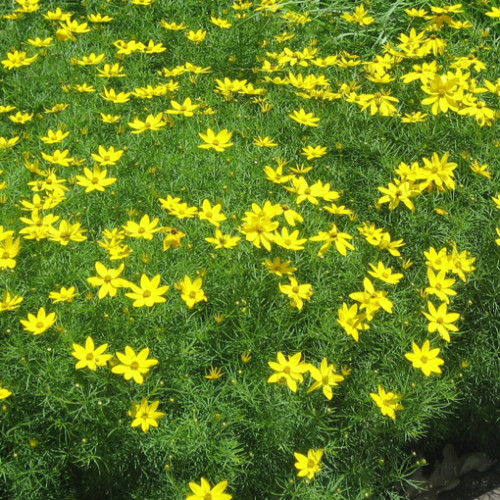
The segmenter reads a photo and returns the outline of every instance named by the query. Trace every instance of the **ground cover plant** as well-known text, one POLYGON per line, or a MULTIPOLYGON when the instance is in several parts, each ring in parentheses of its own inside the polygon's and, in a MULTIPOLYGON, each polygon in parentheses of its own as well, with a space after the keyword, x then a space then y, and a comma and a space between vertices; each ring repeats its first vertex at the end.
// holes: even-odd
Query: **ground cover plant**
POLYGON ((498 448, 500 390, 498 296, 500 292, 499 61, 500 9, 495 2, 341 1, 216 0, 16 0, 1 3, 0 191, 0 499, 84 498, 198 500, 403 498, 412 473, 448 440, 491 452, 498 448))

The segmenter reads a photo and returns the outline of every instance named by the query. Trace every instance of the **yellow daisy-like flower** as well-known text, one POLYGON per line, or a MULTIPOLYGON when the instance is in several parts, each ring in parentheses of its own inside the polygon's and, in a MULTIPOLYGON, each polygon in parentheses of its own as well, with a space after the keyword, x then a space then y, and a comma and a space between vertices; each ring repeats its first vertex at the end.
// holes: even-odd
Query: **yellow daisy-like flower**
POLYGON ((444 360, 437 357, 440 352, 440 348, 430 349, 430 341, 426 340, 420 349, 416 343, 412 342, 413 353, 406 353, 405 356, 408 360, 412 362, 414 368, 421 369, 427 377, 431 375, 431 373, 441 374, 442 372, 440 366, 444 364, 444 360))
POLYGON ((299 352, 292 356, 288 356, 288 361, 281 352, 278 352, 277 357, 278 362, 269 361, 268 364, 275 372, 268 379, 268 383, 277 383, 282 384, 286 383, 291 391, 296 392, 297 390, 297 382, 303 383, 303 374, 310 370, 310 365, 300 360, 303 353, 299 352))
POLYGON ((125 295, 130 298, 134 299, 133 307, 141 307, 145 306, 150 307, 157 303, 162 303, 167 301, 163 296, 169 289, 169 286, 159 286, 161 279, 161 275, 157 275, 150 279, 144 274, 142 274, 140 282, 140 287, 133 284, 130 285, 132 292, 126 293, 125 295))
POLYGON ((202 477, 200 486, 196 483, 192 482, 188 483, 190 488, 194 494, 186 497, 186 500, 231 500, 233 496, 224 492, 227 487, 228 483, 227 481, 220 482, 212 488, 211 488, 210 484, 206 479, 202 477))
POLYGON ((56 313, 52 312, 47 315, 43 307, 39 309, 36 315, 28 313, 28 320, 20 320, 21 324, 23 325, 25 330, 30 332, 35 335, 39 335, 47 330, 55 323, 56 319, 56 313))
POLYGON ((112 368, 112 372, 116 374, 122 374, 127 381, 133 378, 136 383, 141 384, 144 382, 144 375, 148 373, 151 368, 160 362, 156 359, 147 359, 150 351, 148 347, 143 349, 136 355, 135 351, 129 346, 125 346, 125 353, 116 352, 116 355, 121 363, 112 368))
POLYGON ((320 464, 323 454, 323 450, 321 449, 315 450, 311 448, 308 452, 307 456, 296 452, 295 451, 294 455, 297 461, 294 465, 299 470, 298 475, 300 477, 306 477, 311 480, 317 472, 318 473, 321 469, 321 464, 320 464))
POLYGON ((143 432, 148 432, 151 427, 158 427, 157 420, 164 417, 165 413, 157 411, 160 401, 155 401, 149 404, 147 399, 143 397, 140 404, 134 403, 134 409, 128 413, 134 418, 131 424, 132 427, 136 427, 141 426, 143 432))
POLYGON ((105 366, 112 357, 112 354, 103 354, 109 345, 107 343, 95 348, 93 339, 90 336, 86 338, 85 346, 73 343, 74 352, 72 354, 78 361, 75 366, 76 369, 88 368, 91 370, 95 371, 98 366, 105 366))
POLYGON ((199 132, 199 136, 206 142, 198 146, 199 148, 206 149, 214 149, 215 151, 222 152, 227 148, 235 144, 230 142, 232 136, 232 132, 230 132, 226 129, 224 129, 217 134, 210 128, 209 128, 205 134, 199 132))
POLYGON ((294 111, 288 116, 297 122, 306 126, 317 127, 319 123, 320 118, 314 116, 313 112, 307 113, 302 107, 299 111, 294 111))
POLYGON ((403 395, 396 394, 392 392, 386 392, 384 388, 380 384, 378 387, 378 393, 370 393, 370 395, 380 409, 383 416, 388 416, 394 420, 396 417, 396 410, 402 410, 403 406, 399 402, 403 395))

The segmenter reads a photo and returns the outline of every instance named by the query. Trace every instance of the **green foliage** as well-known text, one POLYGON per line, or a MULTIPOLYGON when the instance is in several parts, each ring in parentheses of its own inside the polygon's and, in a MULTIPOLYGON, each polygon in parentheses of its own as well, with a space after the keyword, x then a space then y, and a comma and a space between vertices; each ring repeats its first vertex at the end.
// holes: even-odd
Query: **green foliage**
MULTIPOLYGON (((409 18, 404 9, 428 8, 438 2, 379 1, 365 6, 376 21, 364 28, 340 17, 355 8, 340 1, 285 1, 281 10, 235 10, 228 1, 158 0, 148 7, 120 1, 42 1, 40 10, 14 19, 0 18, 2 57, 16 49, 39 57, 32 65, 11 69, 1 66, 0 106, 15 105, 17 110, 0 115, 0 138, 21 137, 18 145, 0 150, 2 191, 1 225, 22 239, 15 269, 0 269, 0 288, 24 299, 17 310, 0 312, 0 381, 12 394, 0 401, 0 498, 45 499, 186 499, 189 482, 207 478, 212 486, 226 479, 234 499, 323 499, 402 498, 400 487, 417 467, 417 452, 429 453, 449 439, 493 452, 498 445, 500 389, 499 248, 495 241, 500 215, 492 198, 500 191, 498 123, 482 126, 472 117, 451 112, 432 115, 419 82, 405 84, 401 78, 416 64, 438 60, 441 75, 452 70, 453 58, 475 54, 488 68, 473 74, 479 84, 498 79, 498 20, 486 16, 484 2, 467 3, 455 18, 473 23, 472 29, 436 31, 448 44, 443 55, 403 59, 390 69, 396 80, 384 85, 368 80, 362 66, 286 66, 277 74, 259 70, 269 54, 318 48, 317 58, 352 53, 366 63, 399 43, 400 34, 424 30, 426 20, 409 18), (317 255, 323 242, 308 241, 303 251, 257 248, 243 234, 245 212, 268 201, 296 209, 304 218, 299 235, 309 238, 335 224, 352 237, 355 250, 342 256, 333 245, 322 258, 317 255), (428 330, 422 291, 428 286, 425 251, 447 247, 449 254, 454 246, 476 258, 474 272, 457 281, 449 310, 462 315, 449 344, 428 330), (31 215, 22 204, 35 194, 27 183, 44 178, 24 165, 38 161, 67 182, 66 200, 49 211, 72 223, 80 222, 88 239, 63 246, 54 240, 22 238, 23 217, 31 215), (416 209, 377 207, 380 190, 394 180, 396 167, 447 153, 456 166, 456 189, 424 191, 413 199, 416 209), (392 314, 379 310, 357 342, 338 323, 338 311, 353 292, 360 292, 370 264, 380 262, 405 276, 397 286, 372 279, 376 289, 384 291, 395 306, 392 314), (267 82, 265 76, 285 78, 289 73, 327 77, 333 93, 350 82, 361 84, 358 94, 372 94, 384 88, 399 99, 395 116, 372 115, 346 99, 307 98, 296 93, 306 90, 267 82), (288 356, 301 352, 305 361, 318 367, 325 357, 346 375, 329 401, 320 390, 306 393, 313 380, 308 373, 296 393, 283 384, 268 383, 278 351, 288 356), (149 347, 149 357, 159 360, 140 385, 111 372, 118 359, 95 370, 76 370, 72 344, 84 345, 89 335, 110 354, 149 347), (330 215, 320 204, 296 203, 297 195, 266 179, 265 166, 276 168, 279 159, 287 160, 286 175, 303 163, 314 168, 303 175, 310 184, 320 180, 343 195, 338 202, 353 210, 353 217, 330 215), (123 278, 137 285, 142 275, 161 275, 161 284, 170 286, 165 303, 135 309, 123 290, 102 299, 87 280, 96 275, 95 262, 115 269, 124 261, 123 278), (101 245, 105 232, 146 215, 187 234, 180 247, 163 251, 161 231, 150 240, 127 237, 132 254, 115 262, 101 245), (179 197, 191 207, 200 207, 205 199, 223 206, 222 232, 243 238, 235 248, 217 250, 205 240, 217 229, 199 218, 177 218, 161 209, 159 198, 179 197), (102 192, 88 192, 75 181, 101 146, 125 151, 116 165, 104 166, 117 181, 102 192), (313 296, 299 311, 278 288, 290 279, 270 274, 262 262, 278 257, 291 261, 299 284, 313 284, 313 296), (132 135, 128 122, 171 109, 170 100, 181 103, 188 97, 201 106, 193 118, 175 115, 162 130, 132 135), (115 18, 66 42, 54 38, 60 24, 41 16, 59 7, 80 23, 97 12, 115 18), (428 337, 445 362, 442 374, 427 377, 404 357, 416 342, 420 347, 428 337), (163 96, 115 104, 100 97, 105 88, 124 92, 173 80, 180 86, 163 96), (357 228, 370 221, 405 242, 399 258, 368 243, 357 228), (159 400, 164 417, 146 433, 132 425, 132 402, 159 400), (226 98, 213 90, 223 78, 246 80, 261 89, 272 108, 264 112, 255 96, 235 93, 226 98), (321 471, 311 480, 297 476, 294 453, 306 454, 311 449, 324 449, 321 471), (91 53, 107 55, 104 63, 123 65, 126 78, 99 78, 96 67, 70 64, 91 53), (185 276, 202 278, 207 301, 188 308, 176 286, 185 276), (43 307, 57 315, 57 323, 39 336, 24 330, 20 322, 43 307), (403 397, 395 420, 383 415, 370 396, 380 386, 403 397), (166 53, 117 55, 116 40, 163 43, 166 53), (198 148, 207 129, 231 131, 233 145, 222 152, 198 148), (48 164, 40 155, 60 148, 87 163, 66 167, 48 164), (161 19, 209 31, 204 42, 195 45, 183 32, 162 28, 161 19), (319 127, 307 127, 288 118, 291 112, 302 108, 320 118, 319 127), (211 71, 167 77, 158 73, 188 63, 211 71), (48 295, 64 286, 77 288, 75 301, 54 303, 48 295), (62 144, 44 145, 38 138, 58 129, 72 132, 62 144), (307 163, 301 152, 307 145, 327 147, 327 155, 307 163), (402 123, 399 116, 419 110, 430 115, 421 123, 402 123), (471 159, 488 164, 492 180, 471 171, 471 159), (51 47, 37 49, 27 42, 37 37, 54 37, 51 47), (256 137, 270 136, 279 146, 267 149, 253 145, 256 137), (8 119, 19 110, 35 116, 23 126, 8 119), (228 30, 210 23, 211 16, 227 19, 234 25, 228 30), (117 124, 103 123, 100 113, 122 116, 117 124), (285 13, 308 16, 310 23, 283 19, 285 13), (77 92, 75 85, 95 85, 96 93, 77 92), (211 368, 220 368, 224 375, 215 381, 208 378, 211 368), (287 31, 296 37, 280 43, 273 37, 287 31), (59 102, 70 106, 59 113, 45 113, 59 102), (253 354, 249 363, 241 360, 244 352, 253 354)), ((483 92, 477 96, 498 113, 498 95, 483 92)), ((3 2, 3 17, 20 7, 13 2, 3 2)))

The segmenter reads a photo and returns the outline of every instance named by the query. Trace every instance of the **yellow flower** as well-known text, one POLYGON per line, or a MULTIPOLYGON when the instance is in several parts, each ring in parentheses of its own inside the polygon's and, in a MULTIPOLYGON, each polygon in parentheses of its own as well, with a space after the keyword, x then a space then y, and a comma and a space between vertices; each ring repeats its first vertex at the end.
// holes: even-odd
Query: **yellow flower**
POLYGON ((449 304, 449 296, 453 296, 458 293, 450 287, 455 284, 456 280, 452 278, 446 279, 446 270, 440 270, 437 275, 433 272, 432 268, 428 268, 427 271, 428 279, 429 283, 429 287, 425 288, 424 292, 428 295, 436 295, 439 299, 448 304, 449 304))
POLYGON ((105 60, 106 56, 104 53, 97 55, 94 53, 92 53, 88 56, 84 56, 80 59, 75 58, 71 59, 71 64, 76 65, 84 66, 97 65, 101 63, 101 62, 105 60))
POLYGON ((344 13, 341 17, 347 21, 356 23, 363 27, 372 24, 375 20, 373 17, 369 16, 363 4, 355 8, 354 14, 344 13))
POLYGON ((205 39, 207 34, 207 30, 201 30, 201 29, 195 32, 191 29, 186 35, 186 37, 191 41, 197 44, 201 44, 205 39))
POLYGON ((18 237, 14 240, 10 235, 3 240, 5 241, 0 241, 0 269, 14 269, 16 266, 16 257, 19 252, 21 245, 21 241, 18 237))
POLYGON ((222 152, 227 148, 235 144, 229 142, 232 136, 232 132, 230 132, 226 129, 224 129, 217 134, 209 127, 206 134, 198 133, 202 140, 204 140, 206 144, 199 145, 198 147, 204 149, 208 149, 213 148, 215 151, 222 152))
POLYGON ((0 112, 1 114, 5 113, 9 113, 11 111, 15 110, 16 108, 15 106, 9 105, 0 105, 0 112))
POLYGON ((424 122, 428 115, 427 113, 417 112, 415 112, 410 114, 406 113, 401 119, 402 123, 415 123, 424 122))
POLYGON ((65 103, 57 103, 59 104, 55 104, 52 108, 48 108, 44 107, 44 112, 47 114, 53 114, 58 113, 63 111, 69 107, 69 104, 65 103))
POLYGON ((170 23, 164 20, 160 20, 160 25, 164 28, 168 30, 178 31, 186 29, 188 26, 183 22, 179 23, 173 22, 170 23))
POLYGON ((65 21, 70 19, 72 15, 71 13, 64 13, 61 9, 60 7, 57 7, 55 11, 47 11, 47 13, 42 15, 45 19, 53 21, 65 21))
POLYGON ((123 74, 124 68, 118 63, 112 64, 114 65, 105 64, 103 69, 99 68, 97 70, 99 74, 96 76, 103 78, 122 78, 127 76, 124 72, 123 74))
POLYGON ((282 184, 286 183, 294 177, 291 175, 283 175, 283 171, 284 165, 280 163, 275 170, 270 166, 265 166, 264 170, 266 175, 266 179, 274 183, 278 184, 282 184))
POLYGON ((187 235, 183 232, 171 227, 163 227, 161 232, 166 235, 163 242, 163 250, 166 251, 172 248, 178 248, 182 246, 182 239, 187 235))
POLYGON ((215 237, 206 237, 205 240, 209 243, 215 245, 215 249, 220 249, 225 248, 229 249, 233 248, 238 244, 242 237, 234 237, 228 234, 223 234, 218 228, 215 233, 215 237))
POLYGON ((129 122, 128 125, 135 130, 130 132, 134 134, 139 134, 149 130, 154 131, 160 130, 168 124, 163 120, 163 113, 159 113, 156 115, 148 115, 144 122, 140 120, 136 117, 133 122, 129 122))
POLYGON ((443 360, 437 357, 440 352, 439 348, 430 350, 430 341, 426 340, 420 349, 416 343, 412 342, 413 353, 406 353, 405 356, 408 360, 412 362, 414 368, 421 369, 426 376, 430 376, 431 373, 441 374, 440 365, 444 364, 443 360))
POLYGON ((393 273, 392 268, 384 266, 383 262, 379 261, 376 267, 373 263, 368 263, 372 270, 368 272, 371 276, 385 282, 389 284, 397 285, 404 275, 400 273, 393 273))
POLYGON ((500 8, 498 7, 492 7, 491 11, 486 12, 486 15, 492 18, 500 18, 500 8))
POLYGON ((49 240, 59 242, 61 245, 66 246, 71 242, 69 241, 82 242, 88 239, 83 233, 88 230, 81 228, 81 224, 79 223, 72 224, 65 220, 60 221, 59 228, 53 227, 49 228, 49 240))
POLYGON ((76 292, 76 288, 73 286, 66 288, 62 286, 59 292, 50 292, 49 297, 53 303, 66 302, 71 303, 78 294, 76 292))
POLYGON ((252 359, 252 357, 251 350, 249 350, 242 353, 241 358, 242 362, 246 364, 252 359))
POLYGON ((296 392, 297 390, 297 382, 303 383, 303 373, 309 371, 309 365, 301 360, 302 355, 301 351, 292 356, 290 356, 286 359, 282 352, 277 352, 277 358, 278 362, 269 361, 268 364, 275 372, 268 379, 268 383, 277 383, 282 384, 286 382, 291 391, 296 392))
POLYGON ((290 285, 285 285, 279 284, 279 288, 281 292, 289 297, 291 306, 300 310, 302 309, 304 304, 304 300, 310 301, 313 294, 313 289, 311 284, 299 284, 294 277, 290 277, 290 285))
POLYGON ((315 450, 311 448, 308 452, 307 456, 294 452, 294 455, 297 461, 294 465, 299 471, 298 474, 299 477, 307 477, 309 480, 313 478, 316 473, 320 472, 321 468, 321 464, 320 464, 323 454, 323 450, 321 449, 315 450))
POLYGON ((85 346, 73 343, 74 352, 72 354, 78 361, 75 366, 75 369, 89 368, 91 370, 95 371, 98 366, 106 366, 107 362, 112 358, 112 354, 104 354, 104 351, 109 347, 107 343, 95 348, 93 339, 90 336, 86 338, 85 346))
POLYGON ((209 200, 205 199, 202 204, 202 208, 198 211, 197 215, 200 220, 206 220, 218 228, 221 222, 228 219, 221 211, 223 206, 219 203, 215 204, 217 205, 212 206, 209 200))
POLYGON ((101 93, 100 96, 104 99, 108 101, 110 101, 114 103, 125 103, 130 101, 130 97, 131 93, 119 92, 118 95, 114 89, 107 90, 106 86, 104 89, 104 93, 101 93))
POLYGON ((101 117, 103 122, 106 123, 110 124, 119 122, 121 118, 121 116, 119 115, 114 115, 110 114, 100 113, 101 117))
POLYGON ((306 126, 317 127, 321 118, 315 117, 313 113, 306 113, 302 107, 299 111, 294 111, 290 114, 288 116, 297 122, 306 126))
POLYGON ((220 378, 224 375, 221 368, 215 367, 217 368, 211 367, 208 375, 205 375, 205 378, 209 380, 216 380, 220 378))
POLYGON ((211 16, 210 21, 217 26, 221 28, 228 29, 233 25, 226 19, 221 18, 217 18, 213 16, 211 16))
POLYGON ((323 146, 316 146, 314 147, 310 145, 302 148, 302 155, 306 156, 308 161, 310 161, 317 158, 321 158, 323 156, 327 153, 327 148, 323 146))
POLYGON ((489 165, 487 164, 480 165, 478 161, 474 160, 472 163, 471 167, 470 167, 473 172, 477 174, 485 177, 491 180, 492 178, 492 174, 488 169, 489 165))
POLYGON ((337 321, 342 327, 348 335, 352 336, 357 343, 359 340, 359 331, 366 330, 370 328, 368 324, 364 322, 368 316, 364 313, 358 314, 358 305, 354 304, 350 308, 346 303, 342 303, 342 308, 338 309, 338 317, 337 321))
POLYGON ((159 286, 161 278, 159 274, 150 279, 144 274, 142 274, 139 287, 133 284, 130 285, 132 292, 126 293, 125 295, 130 298, 134 299, 133 307, 140 307, 144 306, 151 307, 155 304, 166 302, 166 300, 162 295, 168 291, 170 287, 168 286, 159 286))
POLYGON ((3 149, 9 148, 14 146, 20 141, 20 137, 16 136, 9 139, 7 139, 4 137, 0 137, 0 150, 3 149))
POLYGON ((104 193, 106 187, 114 183, 118 179, 107 177, 107 170, 105 169, 101 170, 99 165, 95 165, 93 171, 87 168, 84 168, 84 176, 78 175, 76 177, 77 181, 76 183, 81 186, 86 188, 84 192, 91 192, 96 190, 104 193))
POLYGON ((456 332, 459 329, 454 324, 460 317, 460 313, 448 313, 447 304, 443 303, 436 309, 432 303, 428 301, 428 308, 429 312, 422 312, 429 321, 428 328, 430 333, 437 331, 445 341, 450 342, 450 337, 449 332, 452 331, 456 332))
POLYGON ((393 302, 387 298, 387 291, 376 291, 373 285, 369 278, 364 278, 364 291, 360 292, 354 292, 349 295, 350 298, 360 303, 360 309, 366 309, 366 314, 369 321, 373 318, 374 314, 381 308, 390 314, 392 314, 393 308, 393 302))
POLYGON ((71 165, 73 161, 73 158, 69 156, 70 152, 69 149, 65 149, 63 152, 58 149, 52 153, 54 154, 49 154, 41 152, 42 157, 47 161, 53 164, 61 165, 62 166, 67 167, 71 165))
POLYGON ((2 386, 1 381, 0 383, 0 400, 5 399, 11 395, 12 395, 12 392, 2 386))
POLYGON ((39 37, 34 38, 36 39, 28 39, 28 43, 33 46, 40 48, 49 47, 53 45, 52 43, 53 39, 52 37, 44 38, 46 39, 42 39, 39 37))
POLYGON ((315 381, 308 390, 309 393, 321 387, 326 398, 331 400, 333 397, 332 387, 338 385, 338 383, 344 380, 344 377, 335 373, 335 365, 333 364, 329 365, 326 357, 324 358, 319 369, 313 365, 309 365, 309 371, 311 376, 315 381))
POLYGON ((178 103, 177 101, 171 100, 171 105, 173 109, 170 109, 165 112, 168 114, 181 114, 187 117, 191 117, 195 114, 192 112, 201 106, 198 104, 193 104, 191 98, 187 97, 182 104, 178 103))
POLYGON ((26 52, 20 52, 16 50, 12 52, 7 52, 7 59, 1 61, 3 66, 7 69, 12 70, 12 69, 24 66, 28 66, 35 62, 38 57, 38 54, 30 58, 26 57, 26 52))
POLYGON ((0 304, 0 312, 14 310, 19 308, 21 303, 25 298, 14 295, 12 297, 9 291, 4 291, 1 297, 0 304))
POLYGON ((67 137, 70 135, 70 132, 64 132, 61 130, 56 130, 55 132, 51 129, 48 130, 47 136, 41 137, 40 138, 44 143, 48 144, 52 144, 61 142, 67 137))
POLYGON ((275 147, 279 145, 273 141, 269 136, 263 137, 259 136, 254 139, 253 144, 256 146, 264 148, 267 147, 275 147))
POLYGON ((196 483, 192 482, 188 483, 190 488, 195 495, 189 495, 185 500, 230 500, 233 498, 230 494, 224 493, 224 492, 227 487, 228 483, 227 481, 223 481, 219 483, 212 488, 210 487, 210 483, 202 477, 200 486, 196 483))
POLYGON ((112 21, 113 19, 112 17, 105 15, 104 16, 99 13, 97 14, 90 14, 88 17, 89 20, 94 23, 108 23, 112 21))
POLYGON ((141 219, 139 223, 128 221, 127 224, 122 226, 127 236, 135 238, 140 238, 149 240, 153 239, 155 233, 159 232, 161 229, 161 227, 157 227, 159 220, 158 216, 150 221, 149 215, 145 214, 141 219))
POLYGON ((82 84, 76 84, 74 87, 77 92, 84 93, 92 93, 96 92, 96 90, 94 86, 86 83, 82 84))
POLYGON ((123 271, 126 265, 122 264, 116 269, 107 269, 101 262, 96 262, 95 266, 98 276, 87 278, 87 280, 91 285, 95 287, 99 286, 100 288, 98 295, 99 300, 109 294, 110 297, 114 297, 117 293, 118 288, 127 287, 131 284, 126 280, 118 277, 123 271))
POLYGON ((300 231, 296 230, 290 233, 286 227, 282 227, 281 232, 275 231, 272 237, 272 241, 283 248, 296 251, 304 249, 304 244, 308 241, 307 238, 299 238, 299 232, 300 231))
POLYGON ((395 183, 389 183, 388 187, 378 187, 377 189, 385 195, 380 197, 377 202, 377 207, 385 203, 389 203, 389 209, 393 210, 398 207, 401 201, 409 209, 413 212, 415 212, 415 206, 410 198, 416 196, 421 193, 419 190, 414 188, 412 183, 408 181, 402 182, 396 178, 395 183))
POLYGON ((107 151, 103 146, 99 146, 98 150, 99 154, 92 153, 91 155, 94 160, 102 166, 111 165, 116 165, 116 163, 122 156, 125 150, 116 150, 112 145, 107 151))
POLYGON ((439 114, 440 112, 447 113, 449 109, 454 111, 458 111, 458 103, 462 98, 462 94, 459 88, 457 78, 453 78, 449 79, 446 75, 435 75, 433 80, 423 86, 422 90, 431 96, 422 100, 422 105, 432 105, 431 111, 435 115, 439 114))
POLYGON ((9 119, 14 123, 22 124, 23 125, 28 122, 32 120, 34 116, 34 113, 26 113, 18 111, 15 115, 9 115, 9 119))
POLYGON ((291 275, 298 269, 290 266, 291 261, 281 261, 280 257, 276 257, 274 260, 266 259, 262 264, 272 273, 278 276, 291 275))
POLYGON ((356 248, 347 240, 351 240, 353 237, 347 233, 339 232, 337 225, 333 223, 328 231, 320 231, 318 235, 310 237, 310 241, 323 241, 325 242, 321 247, 318 253, 320 257, 324 256, 334 242, 338 252, 345 257, 348 249, 353 250, 356 248))
POLYGON ((207 297, 202 289, 202 278, 197 278, 192 282, 189 276, 186 275, 182 281, 175 285, 177 289, 181 290, 181 297, 190 309, 194 307, 195 304, 202 301, 208 301, 207 297))
POLYGON ((370 395, 380 409, 383 416, 387 415, 394 420, 396 417, 396 410, 402 410, 403 406, 399 402, 403 395, 396 394, 392 392, 386 392, 380 384, 378 387, 378 394, 374 393, 370 393, 370 395))
POLYGON ((142 432, 148 432, 151 426, 154 427, 158 427, 157 420, 165 416, 165 413, 157 411, 160 401, 155 401, 149 405, 147 399, 143 397, 140 405, 134 403, 134 410, 130 414, 134 419, 131 424, 132 427, 136 427, 141 426, 142 432))
POLYGON ((38 311, 36 316, 28 312, 28 320, 20 320, 21 324, 24 326, 24 330, 31 332, 35 335, 38 335, 44 332, 48 329, 55 323, 56 319, 56 313, 52 312, 47 315, 43 307, 38 311))
POLYGON ((147 347, 143 349, 136 355, 135 351, 129 346, 125 346, 125 354, 119 352, 115 353, 121 363, 112 368, 112 373, 124 375, 125 380, 129 380, 133 378, 136 383, 141 384, 144 382, 144 375, 148 373, 151 367, 157 365, 159 361, 156 359, 147 359, 149 354, 149 348, 147 347))

